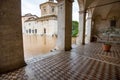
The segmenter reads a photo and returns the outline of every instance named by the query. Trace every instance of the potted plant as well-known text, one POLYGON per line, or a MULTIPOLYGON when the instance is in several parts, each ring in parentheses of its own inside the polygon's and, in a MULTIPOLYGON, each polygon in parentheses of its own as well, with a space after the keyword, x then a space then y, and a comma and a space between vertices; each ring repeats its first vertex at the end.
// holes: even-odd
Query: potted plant
POLYGON ((106 28, 108 29, 104 29, 103 34, 105 37, 106 35, 106 40, 102 46, 103 50, 107 52, 109 52, 111 48, 110 36, 113 32, 114 34, 115 29, 114 31, 114 28, 106 28))
POLYGON ((111 44, 109 43, 104 43, 102 46, 102 47, 105 52, 109 52, 111 48, 111 44))

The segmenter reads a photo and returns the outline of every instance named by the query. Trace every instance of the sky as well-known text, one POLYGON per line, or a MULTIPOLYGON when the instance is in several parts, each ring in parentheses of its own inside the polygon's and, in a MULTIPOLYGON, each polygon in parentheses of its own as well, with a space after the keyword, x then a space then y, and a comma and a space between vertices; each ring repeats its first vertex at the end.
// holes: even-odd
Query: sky
MULTIPOLYGON (((34 15, 36 15, 40 17, 41 16, 40 12, 41 14, 39 6, 40 4, 45 2, 49 0, 22 0, 22 6, 21 4, 22 8, 21 7, 22 11, 22 16, 28 13, 30 13, 34 15)), ((73 20, 78 21, 79 21, 79 19, 78 14, 79 16, 78 12, 79 10, 77 0, 74 0, 73 7, 73 13, 72 17, 73 15, 73 20)))

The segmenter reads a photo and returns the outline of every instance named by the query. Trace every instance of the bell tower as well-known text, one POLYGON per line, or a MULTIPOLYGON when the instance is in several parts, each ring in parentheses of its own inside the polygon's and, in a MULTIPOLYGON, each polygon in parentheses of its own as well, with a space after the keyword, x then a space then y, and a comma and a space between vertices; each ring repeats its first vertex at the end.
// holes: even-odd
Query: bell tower
POLYGON ((44 3, 40 4, 41 13, 41 17, 44 16, 53 15, 57 15, 57 4, 58 3, 54 2, 54 0, 50 0, 44 3))

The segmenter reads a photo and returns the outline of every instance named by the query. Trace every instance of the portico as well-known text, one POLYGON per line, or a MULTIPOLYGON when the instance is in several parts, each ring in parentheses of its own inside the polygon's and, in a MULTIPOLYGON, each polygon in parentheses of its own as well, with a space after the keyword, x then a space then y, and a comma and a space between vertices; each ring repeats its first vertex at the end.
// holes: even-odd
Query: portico
MULTIPOLYGON (((49 56, 48 59, 44 59, 43 61, 47 61, 49 62, 57 60, 58 61, 59 57, 62 63, 62 58, 68 63, 63 63, 67 66, 70 62, 68 62, 73 60, 71 59, 75 59, 70 67, 66 67, 66 71, 62 71, 66 72, 67 76, 68 76, 67 70, 68 72, 68 68, 72 69, 75 74, 74 70, 78 68, 77 67, 81 67, 77 74, 76 75, 80 74, 88 79, 91 79, 90 74, 88 78, 87 75, 88 74, 93 72, 88 71, 88 73, 87 73, 86 68, 89 70, 91 69, 95 70, 97 74, 97 70, 95 69, 98 65, 102 67, 100 69, 101 71, 99 75, 104 76, 110 71, 106 68, 102 68, 106 65, 108 66, 109 65, 113 67, 109 69, 113 69, 111 72, 116 80, 120 79, 119 75, 120 73, 119 67, 120 63, 113 62, 109 61, 109 60, 113 59, 119 61, 119 45, 113 47, 112 52, 110 53, 101 53, 102 55, 98 56, 100 55, 95 53, 93 54, 90 52, 94 52, 95 45, 90 46, 86 46, 84 47, 80 45, 82 44, 83 45, 87 44, 89 45, 93 36, 96 35, 96 32, 108 27, 110 27, 110 20, 114 17, 116 22, 116 26, 114 26, 115 28, 119 30, 120 26, 120 13, 119 15, 120 9, 120 1, 118 0, 78 0, 79 8, 80 8, 79 15, 79 34, 77 40, 77 42, 78 46, 81 46, 80 50, 79 51, 79 47, 76 49, 78 50, 72 50, 72 55, 70 51, 72 49, 71 47, 71 43, 72 23, 72 6, 73 0, 57 0, 58 4, 58 35, 57 46, 56 44, 57 49, 61 50, 63 54, 55 55, 58 57, 56 58, 50 58, 51 61, 49 61, 49 56), (97 66, 96 67, 92 67, 92 66, 88 68, 86 67, 82 73, 79 73, 83 71, 81 65, 88 60, 88 63, 83 64, 86 65, 94 65, 94 62, 97 66), (104 56, 104 54, 108 54, 118 55, 118 57, 117 58, 109 56, 104 56), (108 70, 105 75, 100 75, 102 74, 102 70, 101 69, 106 69, 108 70), (76 55, 80 53, 82 54, 86 54, 89 56, 83 55, 82 56, 83 57, 77 57, 76 55), (75 65, 78 64, 78 66, 74 69, 73 68, 73 64, 75 65), (99 57, 102 57, 102 61, 101 63, 101 59, 96 59, 99 57), (87 53, 86 50, 81 50, 86 48, 88 49, 87 53), (77 60, 82 60, 79 65, 79 63, 77 60), (104 60, 108 59, 108 61, 104 61, 103 58, 106 59, 104 60), (91 54, 95 57, 94 58, 90 56, 91 54), (71 57, 75 55, 75 58, 71 57), (94 48, 89 48, 89 47, 93 47, 94 48), (69 61, 66 60, 69 58, 69 61), (67 56, 65 57, 63 58, 63 56, 67 56), (75 62, 77 62, 78 63, 73 63, 75 62), (119 74, 116 76, 114 75, 119 74)), ((15 0, 9 1, 1 0, 0 5, 0 54, 0 74, 5 73, 11 71, 13 71, 24 66, 25 66, 24 56, 23 49, 22 29, 21 16, 21 0, 15 0)), ((120 40, 119 36, 117 39, 112 38, 115 41, 120 40)), ((97 46, 99 48, 99 52, 102 52, 101 47, 97 46)), ((46 64, 42 64, 42 61, 40 61, 40 65, 46 65, 46 64)), ((41 68, 45 67, 43 66, 37 70, 42 70, 41 68)), ((50 66, 51 63, 46 63, 50 66)), ((98 79, 98 77, 94 76, 97 77, 92 79, 98 79)), ((57 63, 57 65, 59 68, 59 63, 57 63)), ((52 68, 52 67, 47 68, 45 71, 50 68, 52 68)), ((63 69, 57 68, 61 71, 63 69)), ((61 73, 60 75, 64 75, 65 74, 61 73)), ((73 80, 77 78, 73 76, 74 78, 73 80)), ((64 79, 68 78, 69 77, 65 77, 64 79)), ((94 75, 96 73, 93 71, 94 75)), ((61 67, 64 68, 65 66, 61 67)), ((56 70, 56 67, 55 69, 52 70, 56 70)), ((81 55, 77 55, 80 56, 81 56, 81 55)), ((71 76, 73 75, 68 75, 71 76)), ((110 74, 109 77, 111 76, 110 74)), ((40 76, 39 79, 41 78, 40 76)))

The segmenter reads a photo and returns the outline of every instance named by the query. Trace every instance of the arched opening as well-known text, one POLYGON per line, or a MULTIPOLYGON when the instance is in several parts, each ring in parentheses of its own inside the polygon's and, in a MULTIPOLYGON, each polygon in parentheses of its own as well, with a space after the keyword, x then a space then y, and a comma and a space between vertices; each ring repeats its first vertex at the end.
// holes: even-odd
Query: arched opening
POLYGON ((93 24, 92 17, 94 9, 92 8, 93 9, 89 9, 89 6, 94 5, 95 5, 95 2, 91 1, 85 1, 87 2, 80 0, 78 0, 79 8, 79 33, 77 39, 77 44, 80 44, 78 45, 82 44, 86 44, 91 42, 91 36, 92 38, 91 34, 92 36, 92 30, 93 26, 92 28, 93 25, 92 22, 93 24))
POLYGON ((22 14, 21 12, 22 16, 22 28, 23 38, 24 52, 25 60, 28 60, 38 56, 43 56, 51 52, 51 50, 55 48, 56 42, 56 38, 57 38, 56 36, 52 37, 52 35, 56 34, 57 36, 57 3, 53 0, 38 0, 34 1, 26 0, 21 0, 22 4, 21 2, 22 14))
POLYGON ((109 42, 113 43, 111 44, 118 43, 119 43, 119 36, 117 35, 120 35, 120 34, 116 32, 120 30, 120 29, 119 25, 120 26, 119 22, 120 24, 120 20, 119 18, 120 14, 117 13, 120 11, 120 9, 118 9, 119 4, 120 6, 120 1, 118 0, 113 0, 109 1, 105 0, 103 4, 103 1, 98 1, 97 5, 93 8, 95 8, 93 14, 94 26, 94 30, 92 34, 93 34, 92 36, 96 35, 97 34, 96 38, 98 39, 95 41, 99 42, 103 42, 106 43, 106 36, 101 34, 101 32, 102 32, 109 29, 113 29, 114 32, 113 33, 111 32, 112 35, 111 36, 109 42), (104 8, 106 9, 103 9, 104 8))
POLYGON ((75 0, 74 1, 72 5, 72 48, 75 48, 77 44, 76 40, 78 36, 79 30, 79 9, 78 2, 79 1, 75 0))

